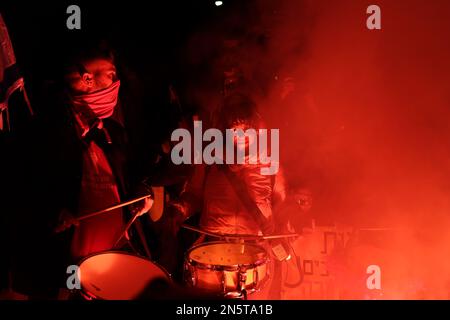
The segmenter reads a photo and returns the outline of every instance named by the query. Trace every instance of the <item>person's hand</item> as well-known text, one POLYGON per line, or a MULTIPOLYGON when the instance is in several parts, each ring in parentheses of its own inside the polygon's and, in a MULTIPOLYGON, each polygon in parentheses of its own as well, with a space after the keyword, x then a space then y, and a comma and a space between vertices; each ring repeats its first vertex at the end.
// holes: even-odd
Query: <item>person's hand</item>
POLYGON ((130 210, 133 216, 137 214, 138 217, 141 216, 146 213, 152 208, 154 201, 151 197, 148 197, 141 201, 140 201, 137 203, 130 206, 131 210, 130 210))
POLYGON ((67 209, 63 209, 60 213, 58 220, 58 224, 54 231, 56 232, 54 233, 59 233, 64 231, 73 226, 79 226, 79 222, 67 209))

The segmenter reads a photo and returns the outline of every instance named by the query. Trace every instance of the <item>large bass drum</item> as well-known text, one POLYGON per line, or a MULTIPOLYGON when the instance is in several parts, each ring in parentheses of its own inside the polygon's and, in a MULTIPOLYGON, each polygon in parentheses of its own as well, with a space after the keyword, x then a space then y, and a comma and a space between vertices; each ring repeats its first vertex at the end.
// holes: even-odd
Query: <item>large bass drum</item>
POLYGON ((138 298, 152 281, 162 278, 170 283, 170 276, 164 269, 153 262, 144 258, 123 252, 108 251, 86 257, 80 264, 78 271, 78 276, 81 286, 81 290, 83 297, 90 300, 94 299, 107 300, 132 300, 138 298))

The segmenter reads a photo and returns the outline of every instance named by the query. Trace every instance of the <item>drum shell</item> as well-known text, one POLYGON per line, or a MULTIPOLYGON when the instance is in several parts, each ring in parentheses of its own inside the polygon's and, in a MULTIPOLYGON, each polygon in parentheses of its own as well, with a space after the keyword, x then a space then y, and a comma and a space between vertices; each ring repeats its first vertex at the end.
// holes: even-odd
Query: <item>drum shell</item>
MULTIPOLYGON (((267 253, 263 258, 248 264, 237 264, 223 265, 203 263, 196 260, 191 256, 191 252, 199 248, 211 245, 230 245, 226 242, 213 242, 202 244, 191 248, 186 255, 184 270, 184 280, 188 285, 219 295, 225 295, 239 291, 239 285, 241 277, 245 276, 245 288, 248 294, 258 291, 265 286, 269 279, 269 259, 267 253)), ((257 246, 253 244, 243 244, 249 246, 257 246)), ((260 245, 258 247, 265 251, 260 245)))

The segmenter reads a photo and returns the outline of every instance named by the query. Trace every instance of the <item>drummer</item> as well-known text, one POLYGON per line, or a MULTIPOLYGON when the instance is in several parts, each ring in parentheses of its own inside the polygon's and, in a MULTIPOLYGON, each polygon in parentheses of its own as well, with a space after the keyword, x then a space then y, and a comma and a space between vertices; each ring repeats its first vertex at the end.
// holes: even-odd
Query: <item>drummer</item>
MULTIPOLYGON (((274 205, 284 200, 285 196, 283 177, 281 171, 275 175, 261 175, 262 164, 249 164, 247 160, 245 164, 209 165, 196 165, 192 175, 180 197, 179 201, 172 203, 171 216, 165 218, 171 221, 172 232, 176 233, 181 224, 196 212, 201 211, 200 226, 207 231, 214 233, 229 234, 266 235, 274 233, 275 229, 273 210, 274 205)), ((256 105, 250 98, 243 94, 237 93, 226 98, 223 106, 219 112, 217 127, 222 128, 264 128, 264 124, 257 112, 256 105)), ((248 148, 248 140, 245 147, 248 148)))
MULTIPOLYGON (((73 199, 73 203, 67 203, 62 208, 60 216, 61 225, 60 230, 75 222, 72 218, 82 213, 92 212, 119 203, 126 192, 127 178, 124 166, 126 162, 126 132, 119 97, 120 82, 117 73, 114 57, 108 47, 103 49, 101 45, 75 57, 68 66, 65 76, 68 90, 66 97, 66 105, 68 113, 74 124, 74 135, 78 138, 73 141, 73 146, 79 153, 77 167, 80 178, 77 187, 77 199, 73 199)), ((83 221, 75 230, 71 247, 71 256, 75 261, 90 254, 111 249, 124 227, 123 216, 120 209, 112 213, 83 221)), ((152 204, 150 199, 146 198, 136 209, 143 213, 147 212, 152 204)), ((74 159, 63 158, 66 164, 74 159)), ((65 181, 74 181, 73 178, 65 181)))
MULTIPOLYGON (((123 102, 118 100, 121 83, 117 75, 116 64, 110 49, 102 44, 80 46, 80 50, 74 51, 65 71, 65 86, 46 99, 46 109, 41 112, 39 126, 40 138, 38 163, 42 178, 32 178, 34 183, 39 185, 39 196, 35 196, 33 215, 25 224, 31 232, 20 232, 21 242, 17 244, 13 282, 14 290, 33 298, 56 299, 60 290, 66 286, 66 269, 71 264, 78 264, 81 258, 97 252, 112 249, 124 227, 124 213, 121 209, 78 223, 75 218, 124 201, 130 194, 130 179, 126 169, 128 156, 126 128, 122 115, 123 102), (36 212, 45 212, 45 215, 36 215, 36 212)), ((134 207, 135 212, 143 213, 149 210, 152 203, 149 199, 134 207)), ((149 194, 149 190, 143 186, 139 193, 135 187, 136 193, 149 194)))
MULTIPOLYGON (((17 233, 14 250, 14 270, 12 270, 12 283, 15 291, 33 298, 55 299, 58 295, 58 291, 66 286, 66 269, 71 264, 77 264, 82 257, 100 251, 111 249, 124 227, 123 212, 119 210, 81 223, 75 228, 69 228, 76 223, 74 217, 93 212, 126 200, 130 190, 127 186, 131 183, 126 171, 127 149, 125 124, 121 113, 124 109, 119 101, 119 91, 121 83, 117 75, 116 64, 110 49, 103 44, 90 45, 87 41, 72 46, 72 57, 66 66, 64 82, 60 81, 61 85, 48 85, 45 91, 48 96, 42 98, 44 107, 39 110, 39 121, 35 124, 37 137, 35 149, 40 151, 30 161, 36 168, 27 185, 36 186, 29 193, 33 194, 29 211, 22 208, 20 215, 23 224, 17 233), (58 223, 58 215, 60 223, 56 231, 68 231, 55 234, 54 230, 58 223)), ((136 210, 144 212, 150 208, 151 200, 139 204, 136 210)), ((143 195, 149 191, 143 188, 143 195)))
MULTIPOLYGON (((183 222, 197 212, 201 212, 199 225, 203 230, 217 234, 240 235, 269 235, 275 233, 276 225, 274 219, 273 208, 285 199, 284 179, 280 169, 276 175, 261 175, 262 163, 250 164, 246 160, 244 164, 210 165, 194 165, 193 173, 186 185, 178 201, 174 202, 163 218, 168 231, 175 235, 183 222)), ((225 98, 224 103, 217 116, 216 128, 224 129, 231 128, 239 128, 245 130, 249 128, 259 129, 265 126, 258 113, 256 104, 246 95, 239 93, 234 93, 225 98)), ((201 235, 196 244, 206 240, 221 240, 216 238, 207 238, 201 235)), ((264 299, 268 297, 270 285, 266 285, 267 291, 259 298, 264 299)), ((249 141, 247 140, 245 146, 248 152, 249 141)), ((266 250, 270 249, 265 242, 266 250)), ((272 243, 273 247, 280 243, 272 243)))

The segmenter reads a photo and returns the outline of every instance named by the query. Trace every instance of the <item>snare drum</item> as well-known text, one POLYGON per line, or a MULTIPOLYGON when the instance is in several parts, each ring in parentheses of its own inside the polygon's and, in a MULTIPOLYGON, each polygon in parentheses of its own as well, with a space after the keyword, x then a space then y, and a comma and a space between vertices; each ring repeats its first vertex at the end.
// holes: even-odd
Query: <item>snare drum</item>
POLYGON ((242 297, 245 289, 245 294, 251 293, 261 290, 268 280, 269 276, 268 264, 269 260, 266 250, 261 246, 254 244, 242 243, 210 242, 191 248, 186 255, 185 264, 185 281, 188 285, 211 292, 211 293, 221 295, 228 297, 242 297))
POLYGON ((80 281, 82 296, 89 300, 95 299, 106 300, 131 300, 137 298, 144 290, 151 281, 162 278, 170 282, 170 277, 166 271, 154 263, 144 258, 123 252, 117 252, 110 251, 92 255, 86 258, 80 263, 78 271, 78 277, 80 281))

